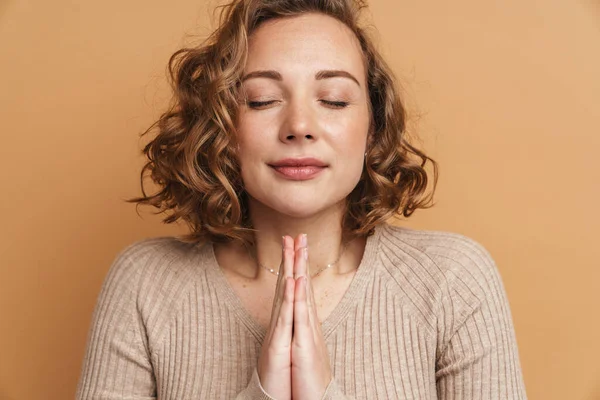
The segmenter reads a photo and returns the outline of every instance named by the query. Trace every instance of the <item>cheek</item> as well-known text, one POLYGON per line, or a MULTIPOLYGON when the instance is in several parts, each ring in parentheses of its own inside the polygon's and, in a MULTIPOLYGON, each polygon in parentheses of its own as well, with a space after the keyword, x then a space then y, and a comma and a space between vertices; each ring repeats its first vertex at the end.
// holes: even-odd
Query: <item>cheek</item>
POLYGON ((342 152, 341 156, 347 155, 349 159, 353 159, 356 154, 360 153, 364 154, 366 141, 369 128, 369 122, 368 113, 361 110, 361 112, 350 114, 342 120, 333 122, 329 125, 332 140, 339 152, 342 152))
POLYGON ((349 148, 345 154, 341 155, 338 161, 338 172, 343 178, 341 179, 352 181, 355 185, 361 177, 364 166, 364 150, 361 151, 361 146, 357 145, 357 146, 351 149, 349 148))
POLYGON ((254 158, 264 150, 265 138, 265 134, 264 130, 259 129, 259 125, 250 119, 248 118, 241 118, 236 128, 237 139, 239 146, 239 153, 240 161, 243 165, 245 161, 248 161, 252 158, 254 158))
POLYGON ((366 146, 368 127, 365 123, 360 125, 346 126, 344 130, 335 136, 333 141, 335 148, 337 172, 338 179, 350 182, 354 184, 358 183, 363 171, 364 163, 364 154, 366 150, 366 146))
POLYGON ((268 143, 268 138, 272 136, 277 123, 273 119, 273 117, 263 114, 247 112, 248 113, 240 113, 236 127, 237 133, 237 137, 241 150, 251 150, 260 152, 265 150, 265 144, 268 143))

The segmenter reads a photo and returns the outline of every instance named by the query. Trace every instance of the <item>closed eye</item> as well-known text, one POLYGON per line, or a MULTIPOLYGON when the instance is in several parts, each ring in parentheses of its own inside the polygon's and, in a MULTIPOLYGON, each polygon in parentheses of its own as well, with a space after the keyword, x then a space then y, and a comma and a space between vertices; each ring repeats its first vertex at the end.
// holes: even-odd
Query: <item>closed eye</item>
POLYGON ((268 107, 268 106, 273 104, 278 101, 276 100, 272 100, 268 101, 248 101, 247 104, 251 109, 260 109, 268 107))
MULTIPOLYGON (((269 101, 248 101, 247 104, 251 109, 261 109, 266 108, 271 105, 277 102, 277 100, 271 100, 269 101)), ((348 106, 349 102, 339 101, 319 100, 324 104, 329 107, 334 108, 344 108, 348 106)))
POLYGON ((343 108, 347 107, 349 103, 348 102, 338 101, 334 101, 322 100, 320 101, 330 107, 335 108, 343 108))

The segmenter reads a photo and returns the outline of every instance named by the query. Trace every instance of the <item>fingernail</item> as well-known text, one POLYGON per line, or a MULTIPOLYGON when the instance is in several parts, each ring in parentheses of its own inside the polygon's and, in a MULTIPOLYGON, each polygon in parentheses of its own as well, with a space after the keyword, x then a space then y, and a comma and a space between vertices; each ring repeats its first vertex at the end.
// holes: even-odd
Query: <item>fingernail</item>
POLYGON ((306 247, 307 245, 307 234, 302 234, 301 239, 301 246, 306 247))
POLYGON ((282 236, 282 248, 285 248, 285 236, 282 236))

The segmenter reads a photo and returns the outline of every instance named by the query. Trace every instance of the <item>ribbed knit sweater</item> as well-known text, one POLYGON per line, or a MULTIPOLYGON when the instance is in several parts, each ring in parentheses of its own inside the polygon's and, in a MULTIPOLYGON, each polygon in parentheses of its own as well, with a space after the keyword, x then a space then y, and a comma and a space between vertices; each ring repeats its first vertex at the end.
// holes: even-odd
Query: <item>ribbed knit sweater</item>
MULTIPOLYGON (((457 233, 418 230, 383 224, 368 238, 361 262, 343 298, 321 325, 328 349, 334 378, 323 397, 329 399, 526 399, 512 319, 503 284, 494 261, 487 250, 478 242, 457 233)), ((105 400, 136 399, 182 400, 187 399, 271 399, 261 386, 256 371, 257 360, 266 331, 245 308, 217 263, 212 244, 185 244, 172 236, 137 241, 124 248, 115 259, 104 281, 93 315, 76 398, 105 400)))

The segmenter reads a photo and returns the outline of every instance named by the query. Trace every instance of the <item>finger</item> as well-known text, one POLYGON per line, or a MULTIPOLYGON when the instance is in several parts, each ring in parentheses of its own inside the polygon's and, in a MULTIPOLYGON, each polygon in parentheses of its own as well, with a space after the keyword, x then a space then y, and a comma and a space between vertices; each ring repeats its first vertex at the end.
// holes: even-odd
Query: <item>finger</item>
POLYGON ((319 319, 317 314, 316 305, 312 284, 312 280, 309 274, 308 267, 308 263, 305 259, 304 263, 306 266, 305 282, 304 283, 305 289, 306 303, 308 315, 308 322, 310 327, 314 329, 318 324, 319 319))
POLYGON ((294 246, 294 239, 286 235, 284 238, 284 255, 281 267, 280 268, 280 276, 283 271, 284 278, 291 277, 293 278, 294 260, 295 251, 294 246))
POLYGON ((308 325, 314 329, 318 321, 318 316, 315 308, 314 293, 312 293, 312 289, 311 280, 309 275, 308 258, 307 235, 302 235, 298 237, 299 243, 297 249, 295 259, 295 278, 303 276, 307 279, 304 281, 305 299, 308 316, 308 325))
POLYGON ((280 308, 280 311, 273 332, 271 343, 274 346, 278 348, 283 347, 290 346, 292 339, 292 330, 294 322, 294 312, 295 282, 293 278, 287 277, 284 281, 284 298, 280 308))
MULTIPOLYGON (((308 247, 304 246, 299 248, 299 249, 296 253, 295 259, 295 263, 296 277, 305 276, 307 279, 305 283, 305 287, 308 291, 306 294, 306 300, 310 312, 310 308, 314 302, 314 297, 312 297, 310 292, 312 289, 310 282, 311 282, 308 269, 308 247)), ((300 244, 306 244, 306 240, 300 244)))
MULTIPOLYGON (((273 305, 271 313, 269 339, 271 338, 273 333, 275 321, 277 317, 280 313, 280 309, 284 298, 285 284, 285 279, 286 275, 284 273, 280 273, 278 276, 273 303, 273 305)), ((291 254, 291 250, 289 241, 286 236, 282 236, 282 261, 280 265, 280 272, 286 263, 289 265, 291 262, 293 265, 293 257, 291 254)))
POLYGON ((306 276, 301 276, 295 280, 294 305, 293 315, 294 325, 294 337, 300 345, 304 344, 311 333, 309 318, 309 311, 307 303, 306 286, 306 276))
POLYGON ((307 275, 307 261, 308 255, 307 242, 307 238, 305 234, 303 234, 298 236, 295 244, 296 248, 295 254, 294 277, 296 278, 307 275))
POLYGON ((295 239, 294 237, 294 250, 297 251, 298 251, 300 247, 302 247, 303 234, 299 234, 295 239))

